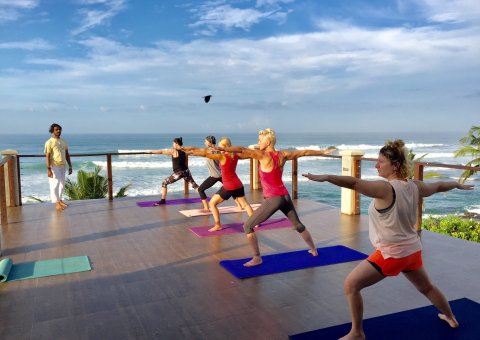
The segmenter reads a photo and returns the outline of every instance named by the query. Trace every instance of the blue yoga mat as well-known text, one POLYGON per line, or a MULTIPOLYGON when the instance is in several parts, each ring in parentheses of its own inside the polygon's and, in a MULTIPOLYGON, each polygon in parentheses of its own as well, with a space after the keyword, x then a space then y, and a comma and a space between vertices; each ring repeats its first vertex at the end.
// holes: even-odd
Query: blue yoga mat
POLYGON ((2 259, 0 262, 0 282, 13 281, 29 279, 57 275, 66 274, 91 270, 90 262, 87 256, 79 256, 77 257, 63 258, 21 263, 17 264, 13 264, 12 260, 8 258, 2 259))
MULTIPOLYGON (((480 339, 480 304, 471 300, 466 298, 450 301, 451 307, 460 325, 460 328, 452 328, 444 321, 438 318, 439 311, 433 306, 429 306, 376 317, 364 320, 363 324, 365 333, 367 339, 412 340, 420 340, 430 339, 441 340, 480 339)), ((351 328, 351 323, 344 324, 312 331, 289 336, 290 340, 338 339, 348 333, 351 328)))
POLYGON ((233 260, 224 260, 219 263, 223 267, 236 277, 241 279, 295 270, 313 267, 353 261, 360 260, 367 258, 368 256, 360 252, 341 245, 321 248, 317 248, 318 256, 313 256, 306 250, 275 254, 262 256, 263 263, 260 266, 248 267, 243 266, 244 263, 249 261, 252 258, 248 258, 233 260))

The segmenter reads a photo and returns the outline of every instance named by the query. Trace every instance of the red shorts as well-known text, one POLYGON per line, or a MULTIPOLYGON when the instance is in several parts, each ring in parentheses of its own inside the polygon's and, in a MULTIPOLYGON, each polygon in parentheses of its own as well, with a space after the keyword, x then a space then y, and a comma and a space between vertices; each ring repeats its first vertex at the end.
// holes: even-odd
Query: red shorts
POLYGON ((401 258, 390 258, 384 259, 380 251, 376 250, 366 259, 384 276, 397 276, 401 272, 407 272, 416 270, 422 267, 422 260, 421 251, 416 252, 408 256, 401 258))

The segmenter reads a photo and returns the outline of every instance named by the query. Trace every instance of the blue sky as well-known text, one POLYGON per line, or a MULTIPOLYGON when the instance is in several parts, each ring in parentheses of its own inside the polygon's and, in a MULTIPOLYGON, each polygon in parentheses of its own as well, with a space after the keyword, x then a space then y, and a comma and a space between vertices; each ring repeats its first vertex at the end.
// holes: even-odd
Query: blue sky
POLYGON ((0 0, 0 133, 45 133, 52 122, 60 123, 68 133, 99 133, 250 132, 269 127, 285 132, 385 131, 457 131, 465 134, 472 125, 480 125, 480 2, 476 0, 259 0, 255 1, 93 0, 0 0), (202 97, 209 94, 213 97, 207 105, 202 97))

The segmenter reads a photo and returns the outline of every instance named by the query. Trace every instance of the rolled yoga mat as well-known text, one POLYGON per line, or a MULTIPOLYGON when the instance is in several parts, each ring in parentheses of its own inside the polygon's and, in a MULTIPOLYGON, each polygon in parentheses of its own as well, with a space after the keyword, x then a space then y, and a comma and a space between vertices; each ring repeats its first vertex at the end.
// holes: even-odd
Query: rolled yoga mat
POLYGON ((219 264, 236 277, 241 279, 246 278, 272 274, 307 268, 334 264, 353 261, 362 260, 368 257, 367 255, 357 251, 341 245, 320 248, 317 248, 318 256, 313 256, 306 250, 296 251, 262 256, 263 264, 251 267, 242 266, 252 258, 247 258, 235 260, 224 260, 219 264))
POLYGON ((91 270, 91 266, 87 256, 79 256, 77 257, 54 259, 14 264, 11 259, 5 258, 0 261, 0 282, 5 282, 29 279, 79 272, 91 270))
MULTIPOLYGON (((480 304, 467 298, 462 298, 456 300, 450 301, 451 308, 456 318, 460 325, 458 328, 452 328, 444 321, 438 318, 438 309, 432 305, 386 315, 374 317, 363 321, 364 331, 367 339, 412 340, 436 339, 434 340, 480 339, 480 304)), ((290 340, 338 339, 347 334, 351 328, 351 322, 339 325, 311 331, 290 336, 290 340)), ((412 289, 412 294, 417 294, 413 288, 412 289)))
MULTIPOLYGON (((211 211, 206 211, 202 209, 193 209, 189 210, 180 210, 179 212, 184 215, 188 217, 202 216, 211 215, 211 211)), ((239 210, 237 206, 218 206, 219 213, 222 214, 245 212, 245 210, 239 210)), ((250 204, 250 205, 254 211, 255 210, 262 204, 250 204)))
MULTIPOLYGON (((218 231, 211 232, 207 231, 213 226, 211 225, 206 226, 194 227, 189 229, 198 236, 201 237, 215 236, 224 235, 244 233, 243 223, 230 223, 228 224, 222 224, 222 229, 218 231)), ((272 230, 273 229, 287 228, 292 226, 291 222, 286 218, 278 218, 276 219, 272 219, 261 223, 255 230, 256 231, 272 230)))
MULTIPOLYGON (((194 198, 189 198, 166 200, 166 203, 159 206, 166 205, 183 204, 194 203, 198 203, 202 202, 200 197, 196 197, 194 198)), ((159 202, 159 200, 154 200, 156 201, 150 201, 136 202, 137 206, 142 207, 154 207, 157 202, 159 202)))

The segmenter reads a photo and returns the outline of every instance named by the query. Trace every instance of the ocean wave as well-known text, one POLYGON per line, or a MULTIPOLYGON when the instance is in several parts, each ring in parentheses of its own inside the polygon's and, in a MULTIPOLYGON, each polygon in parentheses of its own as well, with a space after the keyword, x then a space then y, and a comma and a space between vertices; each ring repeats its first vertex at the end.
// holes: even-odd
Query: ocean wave
MULTIPOLYGON (((340 150, 379 150, 385 145, 358 144, 341 144, 336 147, 340 150)), ((405 144, 406 148, 411 149, 426 148, 443 147, 446 145, 442 144, 437 144, 431 143, 433 144, 423 143, 409 143, 405 144)))
MULTIPOLYGON (((172 162, 170 158, 168 158, 163 161, 112 161, 112 168, 121 168, 125 169, 129 168, 144 169, 157 169, 172 168, 172 162)), ((189 168, 200 167, 206 167, 206 160, 203 158, 194 157, 196 158, 189 158, 188 164, 189 168)), ((105 169, 107 165, 107 161, 94 161, 93 164, 101 166, 105 169)), ((242 160, 238 162, 241 164, 249 160, 242 160)))

